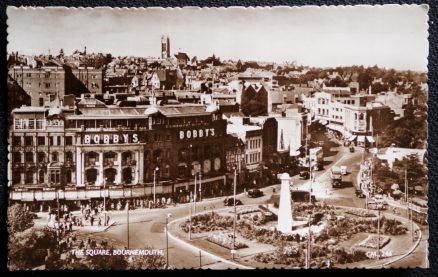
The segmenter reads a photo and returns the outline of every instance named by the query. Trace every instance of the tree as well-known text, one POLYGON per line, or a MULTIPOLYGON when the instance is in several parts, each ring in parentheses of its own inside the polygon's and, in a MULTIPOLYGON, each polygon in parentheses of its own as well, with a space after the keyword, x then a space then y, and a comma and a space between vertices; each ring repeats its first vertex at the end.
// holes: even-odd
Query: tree
POLYGON ((10 270, 31 269, 44 264, 49 250, 54 250, 57 244, 56 232, 47 228, 42 229, 30 228, 22 232, 16 234, 14 237, 10 236, 8 245, 9 253, 8 252, 9 262, 8 266, 10 270))
POLYGON ((399 177, 399 184, 404 188, 405 179, 404 181, 405 174, 405 170, 406 170, 408 182, 408 185, 410 189, 414 188, 416 186, 420 186, 426 188, 428 183, 427 176, 427 170, 425 165, 420 162, 416 154, 413 154, 403 158, 403 160, 399 161, 395 161, 393 166, 393 170, 399 177))
POLYGON ((27 210, 24 206, 25 205, 20 204, 16 203, 18 204, 14 204, 8 208, 8 231, 10 236, 14 236, 14 235, 27 229, 33 227, 34 223, 33 221, 34 217, 34 213, 31 212, 27 210))

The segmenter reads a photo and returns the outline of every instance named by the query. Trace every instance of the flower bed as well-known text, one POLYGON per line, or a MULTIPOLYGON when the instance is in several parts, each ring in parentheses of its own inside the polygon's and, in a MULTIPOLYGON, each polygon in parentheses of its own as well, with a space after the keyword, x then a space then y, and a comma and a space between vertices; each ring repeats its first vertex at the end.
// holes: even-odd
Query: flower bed
MULTIPOLYGON (((236 214, 241 215, 247 214, 251 213, 260 212, 259 208, 249 207, 246 207, 242 208, 237 208, 236 210, 236 214)), ((234 214, 234 210, 232 210, 229 212, 234 214)))
MULTIPOLYGON (((214 212, 209 212, 211 213, 200 214, 192 217, 192 221, 191 228, 192 233, 199 233, 213 231, 222 230, 226 230, 233 226, 233 218, 226 216, 222 216, 214 212)), ((180 226, 183 231, 187 233, 189 232, 190 222, 189 220, 185 220, 180 226)))
MULTIPOLYGON (((211 242, 226 248, 229 249, 233 249, 233 234, 218 232, 219 233, 215 233, 208 235, 207 240, 211 242)), ((239 249, 246 248, 248 247, 245 243, 240 242, 236 239, 234 246, 234 249, 239 249)))
POLYGON ((356 209, 347 209, 346 208, 345 213, 360 217, 376 217, 376 215, 374 213, 367 211, 356 209))
MULTIPOLYGON (((376 249, 378 244, 378 240, 379 240, 377 235, 369 235, 367 238, 357 245, 359 246, 369 248, 376 249)), ((379 247, 380 249, 390 242, 390 238, 386 236, 380 236, 380 242, 379 247)))

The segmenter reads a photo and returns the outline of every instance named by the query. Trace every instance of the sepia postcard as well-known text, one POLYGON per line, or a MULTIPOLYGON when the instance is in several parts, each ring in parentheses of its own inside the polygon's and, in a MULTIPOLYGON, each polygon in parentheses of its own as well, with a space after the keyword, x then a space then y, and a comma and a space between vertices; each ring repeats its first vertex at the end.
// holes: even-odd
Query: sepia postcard
POLYGON ((381 6, 171 8, 124 8, 8 7, 7 85, 8 91, 8 270, 131 269, 232 269, 428 268, 427 100, 428 96, 428 5, 385 5, 381 6))

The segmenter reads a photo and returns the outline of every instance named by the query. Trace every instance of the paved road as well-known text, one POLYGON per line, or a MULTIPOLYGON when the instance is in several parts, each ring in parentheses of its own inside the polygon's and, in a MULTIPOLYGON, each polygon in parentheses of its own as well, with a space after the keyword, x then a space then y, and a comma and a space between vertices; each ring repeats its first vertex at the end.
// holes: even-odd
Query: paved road
MULTIPOLYGON (((356 197, 354 193, 356 181, 363 150, 358 150, 354 153, 350 153, 348 148, 337 145, 325 138, 324 150, 325 156, 325 165, 324 170, 316 172, 315 182, 312 186, 313 192, 318 200, 322 200, 329 204, 358 207, 365 207, 365 201, 356 197), (331 189, 330 168, 334 165, 347 165, 349 173, 344 179, 345 187, 337 189, 331 189)), ((167 215, 171 213, 171 220, 183 217, 189 214, 189 204, 161 209, 151 210, 147 209, 130 211, 129 218, 129 248, 134 249, 154 248, 166 250, 165 224, 167 215)), ((114 245, 119 246, 127 246, 128 240, 128 228, 126 211, 111 212, 111 218, 118 222, 104 232, 88 234, 99 241, 104 238, 114 245)), ((176 268, 199 268, 200 264, 199 253, 188 249, 173 240, 169 240, 169 264, 176 268)), ((404 260, 396 263, 396 266, 414 266, 423 265, 428 234, 426 233, 419 247, 413 254, 404 260)), ((278 194, 280 184, 262 189, 266 196, 251 199, 242 194, 237 197, 246 204, 257 204, 265 202, 273 195, 273 186, 278 194)), ((223 208, 223 198, 208 199, 196 204, 197 211, 211 210, 223 208)), ((208 257, 202 257, 202 268, 234 268, 218 260, 208 257)), ((309 180, 299 180, 298 176, 292 176, 293 187, 300 189, 309 189, 309 180)))

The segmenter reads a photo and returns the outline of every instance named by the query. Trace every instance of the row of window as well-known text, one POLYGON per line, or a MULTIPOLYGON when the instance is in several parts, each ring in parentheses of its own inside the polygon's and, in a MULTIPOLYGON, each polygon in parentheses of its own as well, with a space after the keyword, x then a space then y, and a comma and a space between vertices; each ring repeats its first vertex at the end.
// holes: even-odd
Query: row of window
MULTIPOLYGON (((24 162, 29 163, 34 163, 34 152, 25 152, 24 155, 24 162)), ((46 159, 46 153, 44 152, 38 152, 37 155, 37 162, 39 163, 43 163, 47 162, 46 159)), ((13 155, 13 163, 22 163, 22 156, 20 152, 14 152, 13 155)), ((57 152, 51 152, 50 157, 51 157, 50 162, 58 162, 59 160, 59 153, 57 152)), ((67 151, 66 153, 65 151, 65 161, 68 162, 73 162, 73 154, 71 151, 67 151)))
MULTIPOLYGON (((25 73, 24 76, 28 78, 34 77, 37 78, 50 78, 51 76, 51 72, 47 71, 49 72, 41 73, 25 73)), ((22 78, 23 76, 24 75, 20 73, 16 73, 15 76, 15 78, 22 78)), ((56 76, 56 75, 57 74, 53 75, 56 76)))
MULTIPOLYGON (((58 146, 62 145, 62 136, 52 136, 48 137, 49 146, 58 145, 58 146)), ((24 146, 33 146, 34 144, 34 137, 32 136, 24 136, 24 146)), ((36 139, 36 145, 39 146, 46 146, 46 137, 44 136, 37 136, 36 139)), ((13 146, 21 146, 22 144, 22 137, 18 136, 14 137, 13 138, 13 146)), ((64 137, 65 141, 65 145, 73 145, 73 137, 71 136, 66 136, 64 137)))
POLYGON ((261 153, 259 152, 255 153, 247 154, 246 157, 246 162, 247 164, 251 164, 256 163, 261 161, 261 153))
POLYGON ((249 149, 253 149, 260 148, 261 146, 261 139, 251 139, 251 141, 250 139, 246 145, 246 148, 249 149))
MULTIPOLYGON (((48 175, 49 179, 49 183, 50 182, 57 184, 61 183, 61 170, 57 169, 51 169, 48 175)), ((24 173, 24 182, 27 184, 33 184, 34 182, 34 176, 35 172, 31 170, 29 170, 24 173)), ((45 177, 46 173, 45 170, 40 170, 37 174, 37 183, 41 183, 39 184, 45 183, 45 177)), ((13 175, 13 184, 17 184, 21 183, 21 174, 18 172, 14 172, 13 175)), ((73 174, 71 170, 67 170, 63 175, 65 175, 65 179, 66 183, 71 183, 72 181, 72 176, 73 174)))

